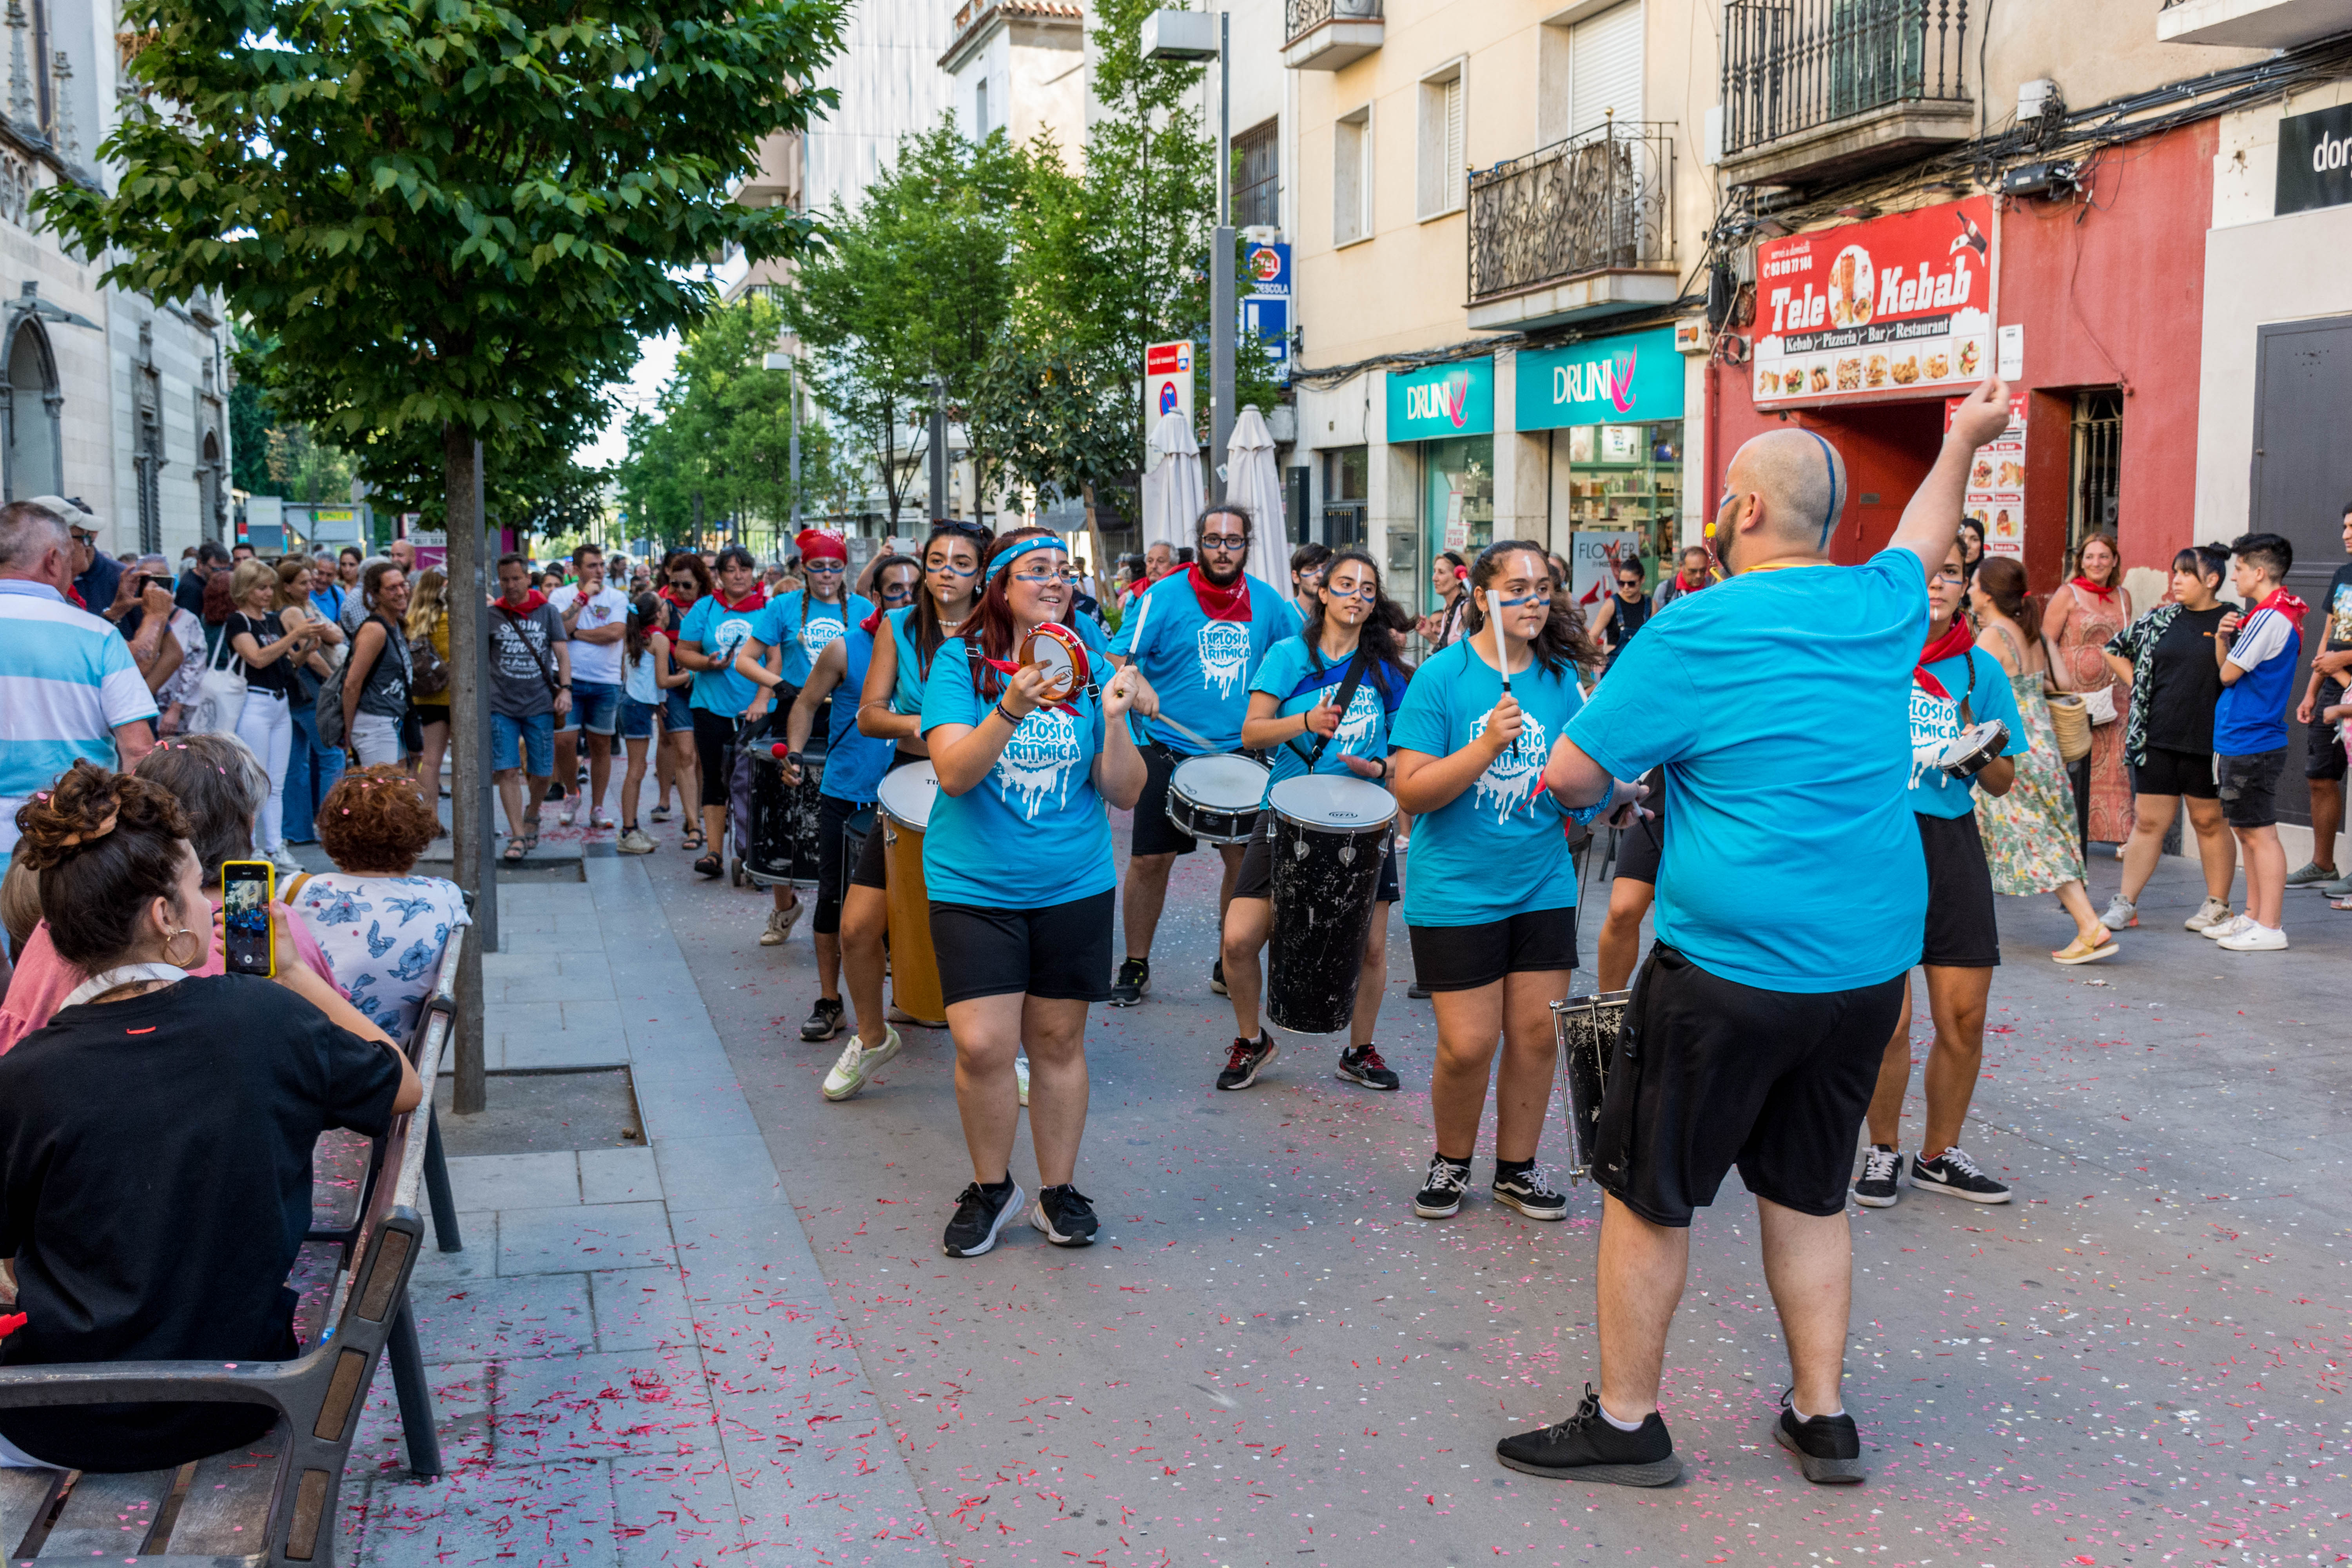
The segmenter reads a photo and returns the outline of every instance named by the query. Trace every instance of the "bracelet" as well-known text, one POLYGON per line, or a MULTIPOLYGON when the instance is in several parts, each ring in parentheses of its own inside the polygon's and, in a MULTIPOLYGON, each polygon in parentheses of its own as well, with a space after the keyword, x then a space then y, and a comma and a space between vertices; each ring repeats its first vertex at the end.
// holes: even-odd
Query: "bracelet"
POLYGON ((1017 730, 1023 721, 1010 712, 1000 700, 993 708, 993 712, 997 715, 1003 717, 1011 727, 1017 730))

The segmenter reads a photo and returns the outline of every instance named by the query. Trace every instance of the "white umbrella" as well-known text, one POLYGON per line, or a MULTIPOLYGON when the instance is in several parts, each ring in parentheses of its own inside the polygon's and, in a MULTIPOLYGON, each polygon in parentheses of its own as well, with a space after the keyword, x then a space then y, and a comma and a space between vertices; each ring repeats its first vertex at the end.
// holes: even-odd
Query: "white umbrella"
POLYGON ((1142 537, 1145 548, 1162 542, 1173 548, 1191 546, 1194 521, 1203 500, 1197 445, 1187 419, 1180 413, 1171 409, 1154 425, 1147 445, 1147 466, 1141 483, 1142 537))
POLYGON ((1283 494, 1273 437, 1264 419, 1254 405, 1244 405, 1234 426, 1227 449, 1226 500, 1246 507, 1253 520, 1252 539, 1246 567, 1249 572, 1286 595, 1289 589, 1288 555, 1283 494))

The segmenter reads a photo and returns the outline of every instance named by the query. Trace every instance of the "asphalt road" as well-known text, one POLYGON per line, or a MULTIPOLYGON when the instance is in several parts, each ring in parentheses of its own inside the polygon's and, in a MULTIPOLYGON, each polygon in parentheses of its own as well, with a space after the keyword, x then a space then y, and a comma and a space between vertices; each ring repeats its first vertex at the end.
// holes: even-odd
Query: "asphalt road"
MULTIPOLYGON (((1221 1095, 1211 1085, 1234 1026, 1206 982, 1213 944, 1213 859, 1181 862, 1146 1005, 1091 1016, 1092 1113, 1078 1180, 1106 1220, 1097 1247, 1060 1252, 1022 1226, 983 1259, 947 1260, 937 1239, 968 1174, 944 1032, 908 1031, 908 1050, 860 1099, 828 1105, 816 1086, 838 1048, 797 1038, 816 985, 805 924, 782 951, 755 945, 766 899, 701 882, 669 851, 652 867, 674 926, 951 1564, 1656 1563, 1949 1565, 2332 1563, 2352 1560, 2352 1323, 2347 1320, 2352 917, 2291 894, 2287 954, 2229 956, 2178 927, 2200 895, 2189 862, 2167 861, 2119 959, 2069 971, 2046 961, 2072 931, 2052 900, 2001 900, 2004 949, 1968 1148, 2019 1194, 1996 1209, 1910 1191, 1892 1211, 1853 1210, 1858 1269, 1846 1404, 1862 1423, 1872 1480, 1857 1489, 1809 1488, 1767 1434, 1786 1368, 1754 1249, 1755 1207, 1734 1176, 1696 1229, 1692 1283, 1673 1336, 1664 1405, 1688 1477, 1658 1492, 1548 1482, 1502 1470, 1490 1455, 1496 1437, 1567 1413, 1594 1366, 1592 1278, 1598 1198, 1582 1187, 1567 1223, 1533 1224, 1480 1196, 1450 1221, 1417 1220, 1409 1201, 1429 1153, 1430 1010, 1407 999, 1402 923, 1380 1042, 1405 1089, 1374 1095, 1330 1075, 1339 1041, 1292 1037, 1256 1089, 1221 1095)), ((2112 860, 2092 871, 2102 906, 2117 876, 2112 860)), ((1024 1138, 1014 1173, 1034 1191, 1024 1138)))

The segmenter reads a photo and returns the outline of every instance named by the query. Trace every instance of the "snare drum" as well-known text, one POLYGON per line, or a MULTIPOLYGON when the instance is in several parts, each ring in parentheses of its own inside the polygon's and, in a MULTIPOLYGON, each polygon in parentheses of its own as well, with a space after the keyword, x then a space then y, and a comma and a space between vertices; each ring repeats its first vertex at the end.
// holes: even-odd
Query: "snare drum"
POLYGON ((929 924, 929 903, 923 868, 923 838, 938 791, 936 766, 928 760, 892 769, 877 784, 877 809, 885 847, 887 927, 893 1001, 905 1014, 937 1027, 945 1016, 943 994, 929 924))
POLYGON ((1166 795, 1166 816, 1177 828, 1194 838, 1222 845, 1245 844, 1255 830, 1272 770, 1237 753, 1190 757, 1175 765, 1166 795))
POLYGON ((1565 1110, 1572 1142, 1571 1183, 1580 1181, 1590 1171, 1597 1151, 1599 1123, 1611 1058, 1620 1034, 1631 991, 1617 991, 1570 998, 1550 1004, 1567 1089, 1565 1110))
POLYGON ((1297 1033, 1327 1034, 1348 1028, 1357 999, 1364 949, 1376 907, 1376 896, 1397 808, 1390 792, 1365 780, 1332 775, 1301 775, 1276 784, 1271 793, 1272 895, 1266 1012, 1276 1025, 1297 1033))

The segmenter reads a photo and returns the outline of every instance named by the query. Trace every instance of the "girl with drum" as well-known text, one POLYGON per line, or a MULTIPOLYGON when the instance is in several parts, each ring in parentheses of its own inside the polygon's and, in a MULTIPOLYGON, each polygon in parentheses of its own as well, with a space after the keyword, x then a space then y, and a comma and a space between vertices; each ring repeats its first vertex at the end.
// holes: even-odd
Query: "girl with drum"
MULTIPOLYGON (((1270 787, 1310 773, 1319 776, 1386 782, 1389 731, 1412 676, 1398 656, 1398 635, 1412 628, 1412 616, 1384 595, 1376 562, 1364 551, 1349 549, 1328 557, 1313 587, 1304 631, 1270 647, 1253 679, 1242 744, 1268 753, 1272 765, 1270 787)), ((1264 811, 1246 846, 1223 933, 1223 968, 1238 1030, 1216 1087, 1226 1091, 1248 1089, 1276 1055, 1278 1046, 1259 1022, 1261 978, 1258 958, 1274 927, 1273 811, 1264 811)), ((1380 872, 1349 1024, 1350 1044, 1339 1059, 1336 1076, 1372 1089, 1394 1090, 1400 1082, 1372 1043, 1386 974, 1385 938, 1390 907, 1399 899, 1396 855, 1391 844, 1380 872)))
POLYGON ((1144 790, 1147 768, 1125 722, 1139 678, 1079 648, 1080 661, 1064 680, 1034 659, 1037 642, 1071 637, 1064 624, 1075 592, 1074 571, 1059 537, 1038 528, 1012 531, 991 551, 982 600, 962 636, 943 644, 925 691, 921 723, 940 782, 924 839, 923 865, 947 1018, 957 1047, 957 1099, 974 1171, 942 1238, 943 1252, 961 1258, 988 1252, 1023 1198, 1008 1167, 1019 1116, 1014 1055, 1025 1044, 1032 1067, 1031 1127, 1042 1188, 1029 1222, 1057 1247, 1090 1245, 1098 1222, 1073 1178, 1089 1098, 1084 1037, 1088 1005, 1109 998, 1115 878, 1106 803, 1130 809, 1144 790))
POLYGON ((1420 666, 1391 731, 1397 801, 1417 816, 1404 911, 1419 980, 1433 993, 1439 1038, 1432 1090, 1437 1147, 1413 1207, 1424 1218, 1457 1213, 1467 1181, 1498 1041, 1495 1198, 1532 1219, 1559 1220, 1568 1200, 1542 1185, 1534 1163, 1553 1075, 1555 1039, 1549 1006, 1568 995, 1576 957, 1576 879, 1564 819, 1588 820, 1609 804, 1567 813, 1541 785, 1547 756, 1583 702, 1577 674, 1594 661, 1594 650, 1577 616, 1555 609, 1550 563, 1539 544, 1500 540, 1482 551, 1469 572, 1461 638, 1420 666), (1488 614, 1488 594, 1499 596, 1499 628, 1488 614))
POLYGON ((921 580, 919 563, 908 557, 884 556, 872 579, 881 606, 823 649, 788 713, 784 774, 787 784, 800 784, 803 752, 822 714, 828 725, 822 775, 817 784, 817 889, 812 928, 820 979, 820 996, 800 1031, 804 1041, 829 1040, 843 1030, 844 1005, 841 996, 841 910, 849 820, 875 804, 877 785, 892 763, 892 743, 861 733, 852 704, 831 700, 837 686, 862 689, 885 614, 910 605, 921 580))

